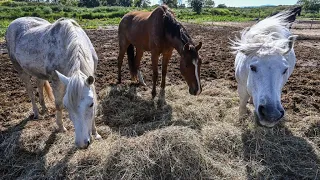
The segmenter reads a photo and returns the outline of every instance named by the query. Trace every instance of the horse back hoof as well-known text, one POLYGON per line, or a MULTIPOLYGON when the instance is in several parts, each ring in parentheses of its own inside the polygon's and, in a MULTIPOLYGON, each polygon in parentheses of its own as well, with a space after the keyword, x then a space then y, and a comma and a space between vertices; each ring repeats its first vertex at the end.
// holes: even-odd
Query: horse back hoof
POLYGON ((98 140, 102 139, 101 135, 99 135, 98 132, 95 136, 95 139, 98 140))
POLYGON ((39 115, 31 114, 30 116, 29 114, 29 119, 32 120, 38 120, 39 119, 39 115))
POLYGON ((42 115, 48 112, 48 109, 46 108, 42 110, 41 113, 42 115))
POLYGON ((142 86, 147 87, 146 83, 144 82, 143 82, 138 83, 142 86))
POLYGON ((152 92, 152 99, 154 99, 156 95, 157 94, 152 92))
POLYGON ((57 130, 62 133, 68 132, 67 131, 67 129, 65 127, 61 127, 57 130))

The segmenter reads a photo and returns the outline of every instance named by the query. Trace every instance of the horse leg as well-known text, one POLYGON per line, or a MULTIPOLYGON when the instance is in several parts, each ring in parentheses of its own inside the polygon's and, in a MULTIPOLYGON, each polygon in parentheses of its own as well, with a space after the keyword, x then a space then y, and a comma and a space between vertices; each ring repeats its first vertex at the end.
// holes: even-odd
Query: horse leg
POLYGON ((64 127, 62 119, 63 99, 63 97, 65 89, 63 84, 59 80, 57 81, 53 81, 52 86, 55 99, 56 113, 56 122, 58 126, 58 130, 61 132, 65 132, 68 130, 64 127))
POLYGON ((246 87, 243 86, 238 84, 238 91, 240 99, 239 112, 239 117, 242 118, 245 114, 246 116, 246 105, 248 101, 250 96, 249 95, 247 92, 247 91, 246 87))
POLYGON ((118 57, 117 62, 118 60, 118 82, 116 83, 120 84, 121 82, 121 68, 122 66, 125 53, 128 46, 129 45, 120 45, 120 48, 118 57))
POLYGON ((164 91, 166 83, 166 79, 167 67, 170 59, 172 55, 172 50, 170 50, 170 51, 163 54, 162 67, 162 74, 161 85, 161 89, 163 89, 163 91, 164 91))
POLYGON ((140 70, 140 66, 141 60, 143 56, 143 52, 144 52, 142 48, 136 48, 135 64, 135 68, 137 69, 137 74, 139 79, 139 83, 144 86, 146 86, 146 82, 145 84, 142 74, 140 70))
POLYGON ((42 108, 41 113, 44 114, 47 110, 44 99, 43 90, 45 81, 40 79, 37 79, 37 85, 39 96, 39 98, 40 104, 42 108))
POLYGON ((96 128, 95 120, 94 118, 92 125, 92 135, 96 136, 95 137, 95 139, 101 139, 102 138, 101 135, 99 135, 96 128))
POLYGON ((152 94, 152 98, 153 100, 156 95, 156 88, 158 76, 158 62, 160 54, 156 52, 152 52, 151 57, 152 63, 153 75, 152 79, 153 77, 153 83, 152 94))
POLYGON ((35 97, 33 93, 33 88, 31 84, 31 76, 30 76, 27 74, 23 72, 20 75, 21 80, 23 81, 26 87, 27 93, 29 97, 31 100, 32 105, 33 109, 33 119, 38 119, 39 117, 39 111, 35 101, 35 97))

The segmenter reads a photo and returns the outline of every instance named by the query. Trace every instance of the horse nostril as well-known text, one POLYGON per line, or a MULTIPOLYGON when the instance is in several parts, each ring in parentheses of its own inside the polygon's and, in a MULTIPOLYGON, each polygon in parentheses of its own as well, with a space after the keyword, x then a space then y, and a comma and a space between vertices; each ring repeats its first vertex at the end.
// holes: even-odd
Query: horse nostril
POLYGON ((258 110, 259 114, 264 117, 265 115, 265 107, 263 105, 259 105, 258 110))
POLYGON ((281 115, 280 115, 279 119, 281 119, 284 115, 285 111, 284 110, 280 110, 281 115))
POLYGON ((89 146, 91 142, 90 143, 90 139, 86 140, 85 141, 86 148, 89 146))

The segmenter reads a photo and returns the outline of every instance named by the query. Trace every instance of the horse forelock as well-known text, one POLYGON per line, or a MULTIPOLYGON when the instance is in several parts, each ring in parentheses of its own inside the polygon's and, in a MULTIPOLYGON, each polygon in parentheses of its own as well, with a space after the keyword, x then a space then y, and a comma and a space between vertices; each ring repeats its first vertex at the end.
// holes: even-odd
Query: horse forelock
POLYGON ((94 101, 96 101, 96 97, 94 84, 90 85, 89 86, 86 82, 87 76, 83 73, 80 71, 75 72, 70 78, 70 80, 67 87, 65 96, 68 98, 68 104, 70 108, 74 111, 77 111, 77 107, 78 107, 82 99, 82 95, 85 88, 93 87, 92 88, 92 89, 94 92, 94 101))
POLYGON ((288 42, 289 42, 288 38, 291 34, 289 30, 286 26, 288 22, 286 19, 292 14, 286 11, 265 19, 254 25, 250 28, 246 28, 241 32, 241 36, 239 39, 237 36, 235 41, 231 41, 232 46, 231 47, 235 53, 241 52, 247 55, 253 56, 254 55, 258 56, 275 54, 277 53, 282 54, 288 50, 288 42))

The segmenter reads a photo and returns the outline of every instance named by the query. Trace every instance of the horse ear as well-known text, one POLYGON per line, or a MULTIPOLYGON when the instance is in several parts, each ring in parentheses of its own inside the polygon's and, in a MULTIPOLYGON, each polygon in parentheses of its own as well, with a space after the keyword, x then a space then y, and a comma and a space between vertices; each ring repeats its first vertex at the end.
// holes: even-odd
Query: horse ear
POLYGON ((291 35, 293 36, 289 36, 288 39, 288 50, 283 54, 285 54, 289 53, 292 49, 294 44, 294 42, 297 38, 299 36, 295 35, 291 35))
POLYGON ((86 79, 86 83, 89 85, 93 84, 95 80, 93 76, 90 76, 86 79))
POLYGON ((186 43, 183 48, 183 52, 184 51, 190 50, 190 44, 188 43, 186 43))
POLYGON ((69 82, 69 79, 71 78, 67 77, 56 70, 55 71, 57 74, 61 82, 63 82, 64 85, 67 86, 69 82))
POLYGON ((202 46, 202 42, 198 42, 200 43, 195 47, 198 52, 199 50, 202 46))

